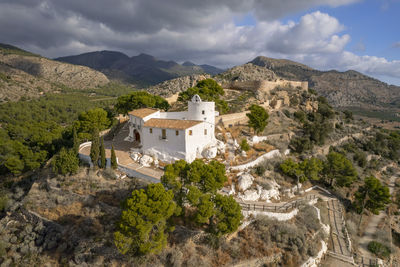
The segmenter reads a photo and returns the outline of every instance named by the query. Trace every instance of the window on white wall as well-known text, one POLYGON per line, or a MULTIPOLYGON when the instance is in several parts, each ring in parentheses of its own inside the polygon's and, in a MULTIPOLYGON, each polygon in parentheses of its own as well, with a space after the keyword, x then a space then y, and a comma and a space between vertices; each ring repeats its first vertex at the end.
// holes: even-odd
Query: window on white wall
POLYGON ((151 127, 149 130, 150 135, 151 133, 152 135, 153 130, 151 127))
POLYGON ((177 129, 176 131, 176 136, 180 135, 179 134, 179 131, 177 129))
POLYGON ((204 129, 204 135, 207 135, 207 129, 204 129))
POLYGON ((205 110, 202 110, 202 114, 204 115, 205 114, 205 110))
POLYGON ((189 134, 190 136, 193 135, 193 131, 191 130, 189 130, 189 134))

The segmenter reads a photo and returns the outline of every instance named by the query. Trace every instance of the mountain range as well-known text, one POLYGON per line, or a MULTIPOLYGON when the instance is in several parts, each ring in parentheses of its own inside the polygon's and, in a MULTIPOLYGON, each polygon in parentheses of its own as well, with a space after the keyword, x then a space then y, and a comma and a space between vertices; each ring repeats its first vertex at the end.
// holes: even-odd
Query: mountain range
POLYGON ((154 85, 167 80, 187 75, 198 74, 208 74, 215 75, 224 71, 223 70, 209 65, 197 65, 191 62, 187 61, 182 64, 179 64, 174 61, 169 61, 161 60, 147 54, 141 54, 137 56, 130 57, 120 52, 110 51, 97 51, 73 56, 61 57, 54 59, 57 61, 73 64, 86 66, 104 73, 110 80, 118 80, 123 82, 136 84, 142 86, 154 85))
POLYGON ((144 54, 131 57, 119 52, 107 51, 98 51, 79 55, 59 58, 55 60, 48 59, 10 45, 0 44, 0 101, 18 100, 22 96, 32 97, 48 92, 61 91, 65 88, 80 89, 91 89, 108 84, 112 80, 118 80, 163 96, 170 96, 196 84, 201 79, 212 77, 220 82, 238 80, 244 81, 282 78, 287 80, 308 81, 309 88, 326 97, 333 106, 343 108, 353 108, 361 112, 372 112, 385 110, 390 113, 392 118, 400 112, 400 87, 387 84, 378 80, 352 70, 341 72, 335 70, 327 71, 321 71, 293 61, 282 59, 276 59, 260 56, 245 64, 234 67, 225 71, 209 65, 197 65, 189 61, 179 64, 173 61, 160 60, 150 55, 144 54))

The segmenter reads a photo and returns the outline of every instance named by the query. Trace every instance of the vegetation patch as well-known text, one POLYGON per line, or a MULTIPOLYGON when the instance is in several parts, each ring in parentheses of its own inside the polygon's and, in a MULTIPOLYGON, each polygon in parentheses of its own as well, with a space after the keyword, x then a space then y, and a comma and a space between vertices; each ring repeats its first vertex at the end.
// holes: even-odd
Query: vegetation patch
POLYGON ((371 241, 368 245, 368 250, 377 256, 381 258, 388 258, 391 252, 390 248, 376 241, 371 241))

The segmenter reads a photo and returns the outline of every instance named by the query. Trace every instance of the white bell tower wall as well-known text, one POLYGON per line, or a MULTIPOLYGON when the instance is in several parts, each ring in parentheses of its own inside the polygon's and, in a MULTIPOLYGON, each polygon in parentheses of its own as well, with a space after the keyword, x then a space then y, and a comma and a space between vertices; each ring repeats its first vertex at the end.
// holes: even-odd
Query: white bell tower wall
POLYGON ((193 120, 204 121, 214 126, 215 124, 215 103, 213 102, 203 102, 198 95, 194 95, 196 96, 193 96, 192 100, 188 102, 188 115, 187 119, 189 120, 193 120))

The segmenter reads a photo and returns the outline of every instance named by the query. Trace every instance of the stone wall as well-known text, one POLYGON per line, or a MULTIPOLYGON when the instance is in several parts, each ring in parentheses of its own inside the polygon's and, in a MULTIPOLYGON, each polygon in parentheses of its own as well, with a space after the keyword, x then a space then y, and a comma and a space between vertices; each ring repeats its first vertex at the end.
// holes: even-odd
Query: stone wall
POLYGON ((263 91, 268 92, 274 89, 279 86, 282 87, 286 87, 301 88, 302 91, 307 91, 308 89, 308 82, 304 81, 296 81, 280 80, 270 81, 264 80, 260 80, 262 81, 233 81, 228 83, 224 83, 223 82, 222 87, 228 89, 244 90, 259 91, 263 91))
POLYGON ((216 120, 215 122, 216 124, 221 123, 225 128, 241 124, 247 124, 248 120, 248 118, 245 114, 249 112, 247 111, 245 112, 244 112, 229 114, 222 115, 215 118, 216 120))

